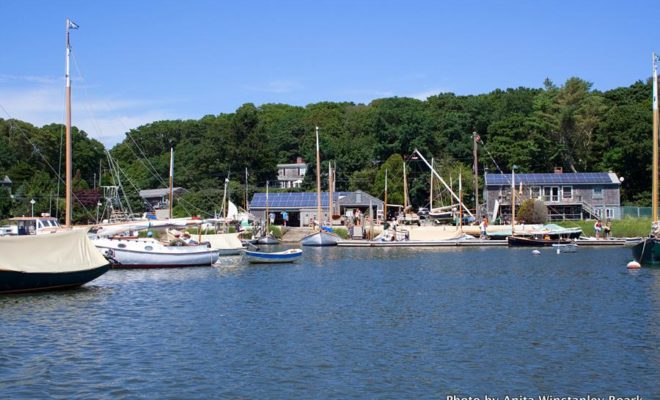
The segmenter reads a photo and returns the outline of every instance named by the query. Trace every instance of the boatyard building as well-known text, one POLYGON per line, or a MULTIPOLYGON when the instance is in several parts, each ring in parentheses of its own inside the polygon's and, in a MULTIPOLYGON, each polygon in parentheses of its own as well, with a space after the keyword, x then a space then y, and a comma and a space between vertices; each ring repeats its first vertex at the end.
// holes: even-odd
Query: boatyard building
POLYGON ((515 179, 515 189, 516 207, 520 206, 523 201, 530 198, 542 200, 547 206, 549 220, 577 220, 597 218, 621 219, 620 193, 621 179, 614 173, 563 173, 560 168, 553 173, 516 173, 514 177, 510 174, 486 174, 483 196, 487 214, 490 218, 499 216, 503 219, 510 221, 511 211, 511 198, 512 180, 515 179))

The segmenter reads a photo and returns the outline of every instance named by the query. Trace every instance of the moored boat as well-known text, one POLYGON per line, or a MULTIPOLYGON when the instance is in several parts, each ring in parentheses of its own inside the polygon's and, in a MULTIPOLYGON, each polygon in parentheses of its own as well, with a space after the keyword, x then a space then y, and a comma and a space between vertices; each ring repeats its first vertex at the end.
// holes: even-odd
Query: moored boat
POLYGON ((246 259, 251 263, 290 263, 294 262, 302 256, 302 249, 288 249, 288 250, 277 252, 268 252, 254 251, 246 250, 244 254, 246 259))
POLYGON ((563 238, 553 239, 544 237, 536 236, 524 236, 512 235, 507 238, 508 244, 510 246, 525 246, 530 247, 551 246, 555 244, 569 244, 574 243, 572 239, 567 238, 563 238))
POLYGON ((78 287, 104 274, 109 269, 109 263, 94 247, 84 230, 72 230, 51 235, 11 236, 0 238, 0 294, 30 292, 78 287))
POLYGON ((339 240, 339 238, 336 234, 328 232, 323 229, 319 231, 311 234, 301 239, 301 244, 304 246, 336 246, 339 240))
POLYGON ((209 244, 186 245, 166 245, 154 239, 147 238, 129 239, 101 238, 94 240, 94 244, 98 250, 112 261, 112 268, 157 268, 203 266, 209 266, 217 261, 219 256, 218 250, 211 248, 209 244))

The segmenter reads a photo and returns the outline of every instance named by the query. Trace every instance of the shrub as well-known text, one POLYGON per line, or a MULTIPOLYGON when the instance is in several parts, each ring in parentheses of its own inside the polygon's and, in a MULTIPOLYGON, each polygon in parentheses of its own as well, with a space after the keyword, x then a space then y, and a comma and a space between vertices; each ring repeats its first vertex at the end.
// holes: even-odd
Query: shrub
POLYGON ((533 199, 526 199, 522 204, 517 214, 516 218, 518 222, 523 222, 533 224, 541 224, 546 222, 548 216, 547 207, 542 201, 533 199))

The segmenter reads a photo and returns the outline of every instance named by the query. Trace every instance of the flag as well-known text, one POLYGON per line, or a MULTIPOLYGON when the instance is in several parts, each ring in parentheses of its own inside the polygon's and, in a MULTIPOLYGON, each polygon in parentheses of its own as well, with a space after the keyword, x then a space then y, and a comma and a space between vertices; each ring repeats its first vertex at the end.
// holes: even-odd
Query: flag
POLYGON ((79 25, 78 25, 74 22, 70 20, 69 19, 69 24, 68 28, 71 29, 78 29, 79 27, 79 25))

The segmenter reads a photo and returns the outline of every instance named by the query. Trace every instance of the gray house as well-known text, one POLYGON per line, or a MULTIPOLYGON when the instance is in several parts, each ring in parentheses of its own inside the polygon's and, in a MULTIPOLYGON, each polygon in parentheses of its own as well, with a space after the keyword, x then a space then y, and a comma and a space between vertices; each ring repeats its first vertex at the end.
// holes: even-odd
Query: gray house
MULTIPOLYGON (((317 193, 307 192, 304 193, 269 193, 268 204, 266 203, 266 193, 255 193, 250 203, 250 212, 259 219, 266 219, 266 204, 268 207, 268 213, 275 213, 275 224, 283 224, 283 212, 287 213, 288 221, 287 226, 307 226, 317 218, 317 193)), ((384 202, 362 191, 333 193, 334 224, 339 223, 338 216, 352 216, 354 211, 358 209, 365 215, 369 214, 370 205, 375 219, 379 212, 382 214, 384 202)), ((327 192, 321 192, 321 199, 322 217, 324 221, 329 220, 328 210, 329 204, 329 197, 327 192)))
POLYGON ((303 162, 302 157, 297 157, 296 163, 284 164, 277 164, 278 174, 278 182, 280 188, 298 188, 302 183, 307 170, 307 164, 303 162))
MULTIPOLYGON (((547 173, 515 174, 516 204, 517 208, 525 199, 539 199, 544 201, 548 208, 548 215, 551 220, 578 220, 587 218, 601 218, 620 219, 622 215, 620 201, 620 178, 614 173, 564 173, 558 170, 554 173, 547 173)), ((487 215, 491 218, 496 214, 509 222, 511 215, 511 196, 512 174, 487 174, 485 176, 485 184, 483 195, 487 215)))
MULTIPOLYGON (((158 189, 154 189, 140 190, 139 193, 140 197, 144 200, 147 210, 152 212, 158 210, 169 209, 169 188, 160 188, 158 189)), ((186 190, 180 187, 174 187, 172 190, 174 197, 177 197, 186 192, 186 190)))

